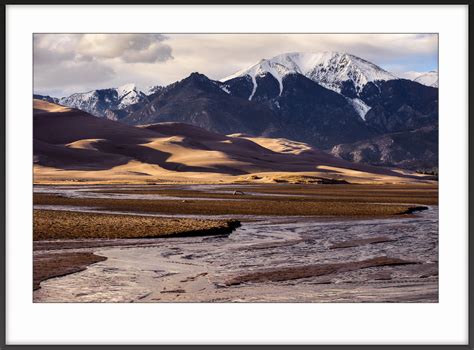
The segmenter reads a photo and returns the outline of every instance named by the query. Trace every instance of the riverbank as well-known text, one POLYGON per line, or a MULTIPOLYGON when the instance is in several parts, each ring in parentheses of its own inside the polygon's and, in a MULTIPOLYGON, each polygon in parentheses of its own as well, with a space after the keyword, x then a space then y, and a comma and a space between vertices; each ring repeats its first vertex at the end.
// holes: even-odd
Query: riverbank
POLYGON ((34 210, 33 217, 34 228, 33 232, 34 250, 41 250, 42 253, 34 255, 33 264, 33 290, 39 289, 42 281, 55 277, 59 277, 85 270, 90 265, 105 260, 105 257, 96 255, 91 251, 85 252, 81 250, 102 246, 113 245, 123 245, 132 244, 133 239, 146 239, 162 237, 192 237, 229 234, 241 224, 236 220, 207 220, 164 218, 124 215, 119 215, 47 210, 34 210))
POLYGON ((98 262, 106 260, 108 258, 88 252, 68 252, 66 253, 46 253, 35 255, 33 261, 33 290, 39 289, 41 282, 52 278, 65 276, 70 274, 79 272, 85 270, 88 266, 98 262))

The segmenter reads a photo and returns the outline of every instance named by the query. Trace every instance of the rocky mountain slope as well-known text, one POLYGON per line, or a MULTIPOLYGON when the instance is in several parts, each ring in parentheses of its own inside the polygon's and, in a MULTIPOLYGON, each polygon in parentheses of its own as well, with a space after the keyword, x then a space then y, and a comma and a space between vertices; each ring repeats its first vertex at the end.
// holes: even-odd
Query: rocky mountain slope
POLYGON ((268 74, 258 78, 259 85, 252 100, 233 94, 233 90, 227 91, 222 83, 213 81, 198 73, 194 73, 187 78, 170 86, 155 96, 152 101, 141 109, 133 112, 121 121, 129 124, 138 125, 169 121, 188 123, 199 126, 208 130, 227 134, 238 132, 275 137, 284 137, 308 143, 323 149, 330 147, 337 143, 352 142, 372 135, 346 98, 335 92, 327 89, 300 74, 294 74, 284 77, 285 90, 280 94, 277 83, 272 76, 268 74))
POLYGON ((341 158, 352 162, 412 169, 420 170, 437 168, 438 160, 438 130, 437 126, 427 126, 415 130, 384 134, 366 140, 362 140, 351 144, 342 144, 334 146, 330 153, 341 158))
POLYGON ((270 109, 258 103, 230 95, 222 89, 219 82, 213 81, 198 73, 193 73, 188 77, 167 87, 160 92, 151 96, 152 100, 136 111, 128 110, 132 112, 120 121, 128 124, 140 125, 164 122, 177 122, 186 123, 198 126, 210 131, 226 134, 236 132, 240 132, 264 135, 269 135, 279 121, 274 119, 270 109))
POLYGON ((438 119, 438 89, 425 86, 409 80, 400 79, 383 82, 376 84, 370 83, 365 86, 361 93, 361 98, 370 108, 365 117, 366 124, 370 129, 378 134, 390 133, 394 132, 414 130, 424 126, 437 125, 438 119))

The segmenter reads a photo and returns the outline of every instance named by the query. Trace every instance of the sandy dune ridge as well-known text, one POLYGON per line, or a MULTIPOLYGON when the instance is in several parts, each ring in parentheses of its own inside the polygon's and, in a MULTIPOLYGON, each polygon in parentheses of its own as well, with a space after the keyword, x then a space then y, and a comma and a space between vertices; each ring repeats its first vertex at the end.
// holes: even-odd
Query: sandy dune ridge
POLYGON ((212 183, 225 182, 317 182, 323 179, 333 181, 346 181, 352 183, 410 183, 427 181, 422 176, 409 172, 351 163, 335 157, 303 143, 284 139, 257 137, 239 134, 223 135, 210 132, 195 126, 179 123, 164 123, 135 127, 102 118, 98 118, 81 111, 34 99, 34 174, 36 183, 86 182, 97 183, 129 182, 134 183, 185 182, 189 183, 200 182, 212 183))

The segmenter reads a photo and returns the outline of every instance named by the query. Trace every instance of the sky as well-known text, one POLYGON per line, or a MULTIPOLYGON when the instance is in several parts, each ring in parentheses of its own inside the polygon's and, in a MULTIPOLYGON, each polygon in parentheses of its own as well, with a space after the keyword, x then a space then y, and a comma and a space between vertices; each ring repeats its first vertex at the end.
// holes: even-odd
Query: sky
POLYGON ((76 92, 83 92, 103 88, 116 87, 129 83, 135 83, 139 89, 155 85, 166 85, 185 78, 192 72, 199 72, 217 81, 265 58, 270 58, 286 52, 310 52, 335 51, 353 54, 371 62, 400 77, 412 79, 425 72, 438 69, 438 36, 434 34, 145 34, 141 33, 125 34, 89 34, 35 34, 33 40, 34 92, 57 97, 67 96, 76 92))

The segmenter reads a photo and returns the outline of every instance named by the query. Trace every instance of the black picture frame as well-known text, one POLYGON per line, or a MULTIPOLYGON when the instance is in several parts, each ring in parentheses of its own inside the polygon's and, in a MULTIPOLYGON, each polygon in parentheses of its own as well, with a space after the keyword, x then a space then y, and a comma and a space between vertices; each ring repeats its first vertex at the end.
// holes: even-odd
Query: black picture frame
MULTIPOLYGON (((73 349, 77 350, 88 349, 119 350, 134 349, 214 349, 218 348, 241 349, 290 349, 294 348, 340 350, 386 349, 390 350, 415 349, 421 350, 468 349, 474 349, 474 241, 471 237, 473 233, 474 206, 469 205, 468 212, 469 249, 468 256, 468 345, 462 345, 6 345, 6 210, 6 193, 7 189, 6 168, 6 11, 7 5, 92 5, 161 5, 278 5, 296 6, 301 5, 436 5, 468 5, 468 32, 472 14, 470 7, 472 0, 441 1, 437 0, 390 0, 386 1, 374 0, 337 0, 333 1, 323 0, 295 0, 291 1, 273 0, 231 0, 224 3, 220 0, 137 0, 133 1, 121 0, 74 0, 70 1, 58 0, 35 1, 29 0, 11 0, 2 2, 0 13, 3 32, 0 48, 0 64, 2 68, 0 75, 0 104, 1 108, 0 123, 0 176, 2 180, 0 192, 0 227, 1 231, 0 246, 0 251, 3 256, 0 267, 0 278, 2 285, 0 289, 0 349, 15 349, 19 350, 36 349, 73 349)), ((469 69, 473 66, 474 54, 472 46, 472 37, 468 35, 468 85, 468 101, 474 101, 474 90, 471 83, 474 79, 474 69, 469 69)), ((468 145, 468 179, 468 194, 470 203, 474 193, 472 177, 474 160, 474 142, 469 136, 468 145)), ((474 123, 469 123, 469 119, 473 117, 472 108, 468 107, 468 116, 469 134, 474 135, 474 123)))

